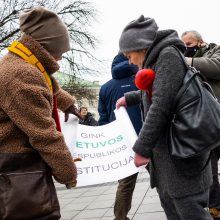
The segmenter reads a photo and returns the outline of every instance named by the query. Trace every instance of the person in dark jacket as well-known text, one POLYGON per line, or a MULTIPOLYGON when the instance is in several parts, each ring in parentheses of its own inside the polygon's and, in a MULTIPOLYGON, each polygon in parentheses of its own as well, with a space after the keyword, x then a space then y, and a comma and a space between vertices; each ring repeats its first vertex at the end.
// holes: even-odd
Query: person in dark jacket
MULTIPOLYGON (((220 47, 213 43, 208 44, 204 42, 203 38, 202 38, 201 34, 194 30, 190 31, 185 31, 181 37, 187 48, 185 55, 187 60, 188 64, 194 67, 201 72, 201 73, 212 87, 216 96, 220 101, 220 47)), ((220 146, 213 150, 211 156, 212 170, 213 180, 213 184, 210 189, 209 210, 214 219, 220 219, 220 187, 218 175, 218 163, 220 156, 220 146)))
POLYGON ((176 48, 183 53, 185 52, 185 46, 175 30, 158 30, 158 26, 153 18, 145 17, 142 15, 137 19, 132 21, 126 26, 122 32, 119 42, 120 51, 128 58, 130 63, 136 64, 140 69, 145 68, 151 69, 156 73, 152 88, 152 96, 150 100, 146 91, 138 91, 126 93, 124 97, 120 98, 117 102, 116 107, 140 104, 145 119, 137 140, 132 148, 135 152, 134 164, 138 166, 149 164, 150 177, 151 187, 156 187, 163 208, 168 220, 192 220, 196 219, 203 220, 211 220, 212 218, 206 208, 208 207, 209 189, 212 183, 211 163, 208 160, 210 152, 206 152, 195 158, 195 157, 185 160, 174 160, 169 153, 169 146, 168 139, 170 124, 172 113, 172 105, 177 93, 181 87, 187 70, 185 64, 176 48))
MULTIPOLYGON (((137 65, 130 65, 127 58, 121 53, 120 53, 114 57, 111 68, 112 75, 112 79, 102 85, 99 94, 99 98, 98 111, 100 116, 99 121, 99 125, 103 125, 111 122, 115 120, 114 109, 115 109, 116 101, 121 97, 127 92, 132 91, 138 90, 134 83, 134 76, 138 70, 137 65)), ((115 220, 124 220, 128 219, 127 215, 131 207, 132 197, 136 182, 137 177, 137 173, 120 180, 117 190, 115 202, 114 209, 115 220)), ((127 108, 127 111, 136 132, 138 134, 142 125, 140 108, 137 106, 132 106, 127 108)))
POLYGON ((90 112, 89 113, 87 107, 81 107, 79 111, 81 118, 80 120, 79 118, 79 124, 90 126, 98 126, 98 122, 95 119, 90 112))

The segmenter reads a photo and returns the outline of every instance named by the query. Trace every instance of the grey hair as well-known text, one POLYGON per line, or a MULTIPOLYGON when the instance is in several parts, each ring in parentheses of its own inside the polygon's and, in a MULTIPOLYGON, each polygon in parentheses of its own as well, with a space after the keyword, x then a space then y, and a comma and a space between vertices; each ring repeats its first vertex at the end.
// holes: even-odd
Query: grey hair
POLYGON ((182 33, 181 37, 183 37, 188 34, 191 33, 196 40, 200 40, 203 41, 201 34, 197 31, 193 30, 189 31, 186 31, 182 33))

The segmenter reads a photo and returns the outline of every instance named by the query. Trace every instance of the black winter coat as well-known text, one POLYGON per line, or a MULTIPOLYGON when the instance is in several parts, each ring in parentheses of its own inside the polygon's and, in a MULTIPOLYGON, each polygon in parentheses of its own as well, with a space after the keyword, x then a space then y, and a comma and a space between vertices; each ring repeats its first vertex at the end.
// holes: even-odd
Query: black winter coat
POLYGON ((81 120, 80 118, 79 123, 80 124, 90 126, 98 126, 98 123, 94 118, 90 112, 88 112, 86 118, 81 120))
POLYGON ((206 153, 200 157, 181 160, 173 160, 169 153, 167 140, 171 117, 171 107, 174 99, 182 84, 186 71, 184 63, 176 50, 171 46, 174 45, 177 47, 183 52, 185 47, 183 43, 178 37, 176 31, 172 30, 162 30, 157 32, 157 37, 153 45, 147 52, 144 64, 144 68, 153 68, 156 73, 155 79, 153 85, 151 102, 147 101, 148 99, 146 92, 130 92, 125 95, 127 105, 141 104, 142 109, 145 120, 143 126, 136 142, 134 145, 133 150, 144 157, 152 159, 150 166, 151 186, 154 187, 156 186, 158 190, 168 192, 170 196, 178 198, 199 193, 209 188, 212 183, 211 163, 210 163, 202 170, 210 154, 206 153))

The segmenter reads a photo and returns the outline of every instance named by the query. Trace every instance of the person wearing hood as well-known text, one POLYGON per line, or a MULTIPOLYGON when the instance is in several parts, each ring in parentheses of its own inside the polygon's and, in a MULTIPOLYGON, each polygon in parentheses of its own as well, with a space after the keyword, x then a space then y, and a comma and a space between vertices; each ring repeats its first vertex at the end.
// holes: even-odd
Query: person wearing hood
POLYGON ((187 71, 186 66, 181 57, 179 51, 184 53, 186 48, 175 30, 158 30, 158 26, 153 18, 145 17, 142 14, 138 19, 131 21, 123 30, 119 42, 120 51, 128 58, 130 63, 136 64, 140 69, 145 68, 152 69, 155 73, 155 77, 152 87, 152 95, 150 100, 146 91, 139 91, 126 93, 124 97, 120 98, 116 103, 116 107, 140 104, 144 118, 144 123, 137 139, 133 147, 135 154, 134 162, 137 167, 144 165, 149 164, 150 179, 151 187, 156 187, 163 208, 168 220, 192 220, 196 219, 203 220, 211 220, 212 218, 206 208, 208 207, 209 191, 212 181, 211 164, 209 160, 209 151, 196 158, 194 157, 186 160, 176 160, 172 158, 169 152, 168 134, 172 113, 171 108, 175 97, 182 85, 185 75, 187 71))
POLYGON ((43 7, 36 7, 22 11, 19 17, 20 27, 22 34, 20 38, 9 46, 9 52, 0 60, 0 89, 1 93, 0 100, 0 205, 0 219, 34 219, 55 220, 60 219, 60 208, 52 176, 60 183, 66 185, 67 189, 75 186, 77 182, 77 169, 73 159, 61 132, 57 107, 64 112, 66 121, 70 112, 79 117, 78 111, 75 106, 75 99, 69 94, 60 88, 53 75, 59 68, 58 61, 62 59, 62 55, 70 49, 70 41, 67 28, 64 23, 55 12, 49 10, 43 7))
MULTIPOLYGON (((116 119, 114 113, 116 102, 118 99, 124 95, 124 93, 131 91, 137 91, 138 89, 134 83, 134 77, 138 70, 137 66, 132 64, 130 65, 127 58, 121 53, 118 53, 114 58, 111 67, 112 79, 107 82, 101 86, 99 94, 98 113, 99 111, 99 125, 104 125, 110 123, 116 119)), ((138 173, 127 177, 118 181, 119 183, 116 194, 114 209, 115 220, 128 220, 127 214, 131 208, 132 197, 136 182, 137 177, 138 173)), ((141 114, 139 106, 131 106, 127 108, 127 112, 137 134, 138 134, 142 126, 141 114)))
POLYGON ((90 126, 98 126, 98 122, 95 119, 90 112, 89 113, 87 107, 81 107, 79 111, 80 115, 81 115, 81 119, 79 120, 79 124, 90 126))
MULTIPOLYGON (((186 44, 187 49, 185 53, 186 59, 188 64, 196 68, 205 78, 207 82, 211 85, 214 92, 218 100, 220 100, 220 46, 213 43, 207 44, 203 39, 200 33, 194 30, 190 31, 185 31, 181 36, 182 41, 186 44)), ((218 175, 218 163, 220 156, 220 146, 212 150, 211 159, 213 180, 213 183, 210 189, 209 210, 214 219, 220 219, 220 187, 218 175)))

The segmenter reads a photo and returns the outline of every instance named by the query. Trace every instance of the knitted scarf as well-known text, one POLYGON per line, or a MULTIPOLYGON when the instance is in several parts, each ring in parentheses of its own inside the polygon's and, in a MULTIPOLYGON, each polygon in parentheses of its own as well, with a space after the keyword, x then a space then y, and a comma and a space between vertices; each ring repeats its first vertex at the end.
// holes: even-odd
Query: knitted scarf
MULTIPOLYGON (((29 63, 33 65, 39 70, 42 72, 45 78, 51 92, 53 94, 53 90, 52 83, 50 77, 46 71, 43 66, 33 53, 21 43, 17 41, 14 41, 8 49, 11 52, 19 56, 23 59, 27 61, 29 63)), ((61 128, 58 113, 57 103, 57 99, 55 95, 53 95, 53 104, 52 116, 54 119, 56 123, 56 127, 58 131, 61 131, 61 128)))

